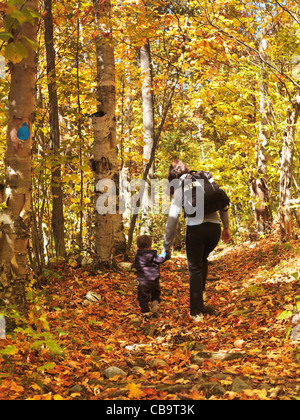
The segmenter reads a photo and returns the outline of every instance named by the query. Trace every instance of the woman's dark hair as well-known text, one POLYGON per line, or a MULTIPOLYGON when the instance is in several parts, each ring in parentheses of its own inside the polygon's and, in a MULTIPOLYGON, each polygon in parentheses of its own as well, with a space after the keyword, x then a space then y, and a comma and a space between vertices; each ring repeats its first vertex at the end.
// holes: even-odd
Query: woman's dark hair
POLYGON ((190 170, 189 169, 183 162, 177 159, 174 159, 171 163, 168 173, 168 179, 170 183, 173 179, 179 178, 184 174, 189 173, 190 170))
POLYGON ((152 244, 152 240, 150 236, 146 235, 142 235, 137 238, 137 245, 138 249, 146 249, 150 248, 152 244))

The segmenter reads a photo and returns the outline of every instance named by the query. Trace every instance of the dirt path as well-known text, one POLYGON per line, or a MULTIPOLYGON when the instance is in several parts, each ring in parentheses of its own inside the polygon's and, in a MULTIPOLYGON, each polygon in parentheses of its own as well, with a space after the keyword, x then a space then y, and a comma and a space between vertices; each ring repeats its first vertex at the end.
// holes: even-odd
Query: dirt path
POLYGON ((87 272, 70 268, 61 278, 53 277, 46 288, 39 296, 39 306, 35 305, 31 311, 32 331, 22 329, 14 336, 0 341, 0 351, 11 346, 0 360, 0 398, 67 399, 164 399, 300 399, 299 367, 300 346, 290 341, 290 319, 300 298, 298 272, 300 274, 299 243, 282 244, 270 239, 221 250, 211 258, 210 275, 219 279, 207 282, 207 302, 217 308, 219 315, 206 315, 203 324, 192 324, 189 315, 189 287, 185 256, 175 256, 162 267, 161 280, 163 300, 160 307, 160 316, 147 322, 141 322, 136 296, 135 273, 125 271, 105 273, 96 277, 90 277, 87 272), (92 305, 81 306, 88 290, 94 290, 100 297, 100 301, 92 305))

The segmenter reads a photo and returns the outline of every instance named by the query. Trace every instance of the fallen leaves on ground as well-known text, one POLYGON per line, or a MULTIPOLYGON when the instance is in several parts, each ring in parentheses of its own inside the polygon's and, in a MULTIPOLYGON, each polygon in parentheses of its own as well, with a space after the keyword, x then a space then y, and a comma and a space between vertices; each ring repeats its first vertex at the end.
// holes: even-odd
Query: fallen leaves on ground
POLYGON ((55 273, 42 290, 38 290, 29 312, 29 324, 18 328, 13 334, 0 341, 0 399, 58 400, 63 399, 164 399, 300 399, 299 369, 300 347, 290 342, 289 336, 291 328, 289 318, 300 298, 299 288, 300 264, 299 257, 300 243, 296 241, 284 244, 271 237, 255 243, 249 243, 217 250, 210 258, 210 275, 218 278, 207 282, 207 302, 217 308, 219 315, 205 315, 204 323, 192 324, 189 315, 189 286, 185 255, 175 256, 161 267, 161 284, 163 301, 160 306, 160 315, 147 322, 141 320, 136 294, 136 279, 134 273, 122 270, 102 273, 95 277, 89 275, 87 271, 70 267, 62 273, 55 273), (100 297, 99 302, 83 306, 86 293, 92 290, 100 297), (122 373, 109 378, 103 376, 104 370, 111 366, 119 367, 122 373))

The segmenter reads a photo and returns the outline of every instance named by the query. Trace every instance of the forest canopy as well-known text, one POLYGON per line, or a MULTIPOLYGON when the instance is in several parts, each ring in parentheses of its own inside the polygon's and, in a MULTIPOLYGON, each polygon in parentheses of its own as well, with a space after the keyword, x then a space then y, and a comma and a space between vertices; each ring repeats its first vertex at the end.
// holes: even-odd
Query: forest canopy
POLYGON ((171 160, 176 158, 186 162, 191 169, 204 169, 212 172, 216 181, 227 191, 231 201, 231 228, 234 240, 257 238, 279 228, 283 242, 295 236, 299 223, 299 188, 300 182, 298 121, 300 102, 300 70, 299 5, 297 1, 240 1, 230 0, 120 1, 96 0, 92 2, 67 0, 63 1, 12 0, 1 3, 0 151, 1 271, 6 277, 23 275, 25 271, 9 268, 16 254, 28 256, 31 267, 39 276, 48 263, 69 258, 74 263, 86 257, 110 263, 116 255, 129 255, 133 236, 141 231, 150 231, 159 247, 162 242, 161 231, 167 216, 161 214, 140 213, 133 221, 130 214, 108 219, 95 215, 98 180, 109 178, 117 182, 121 173, 130 179, 165 179, 171 160), (19 249, 6 245, 11 234, 20 238, 19 249), (22 140, 17 134, 22 126, 29 132, 28 139, 22 140), (24 225, 15 227, 20 216, 24 225), (104 114, 107 122, 101 121, 104 114))
POLYGON ((297 0, 42 0, 0 0, 0 399, 128 399, 160 400, 213 399, 299 399, 300 298, 299 294, 300 172, 299 160, 300 64, 300 6, 297 0), (187 170, 206 171, 209 188, 221 187, 231 200, 218 208, 222 227, 214 210, 205 220, 176 217, 184 199, 175 195, 170 212, 171 180, 184 192, 182 173, 188 178, 193 176, 187 170))

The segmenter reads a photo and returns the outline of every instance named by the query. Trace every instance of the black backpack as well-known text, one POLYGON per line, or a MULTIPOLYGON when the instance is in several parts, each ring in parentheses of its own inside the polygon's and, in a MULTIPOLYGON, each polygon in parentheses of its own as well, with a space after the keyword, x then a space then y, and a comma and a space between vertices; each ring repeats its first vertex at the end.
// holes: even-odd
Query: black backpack
MULTIPOLYGON (((213 177, 211 173, 206 171, 190 171, 185 178, 182 183, 182 206, 184 210, 185 198, 185 193, 192 187, 192 206, 196 208, 196 189, 200 187, 200 193, 203 193, 202 184, 199 183, 198 180, 203 180, 204 187, 204 215, 212 213, 216 211, 223 210, 228 210, 229 206, 230 200, 225 191, 218 186, 214 181, 213 177)), ((196 217, 196 212, 187 215, 185 211, 185 216, 192 217, 196 217)))

